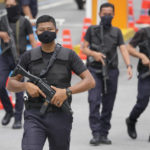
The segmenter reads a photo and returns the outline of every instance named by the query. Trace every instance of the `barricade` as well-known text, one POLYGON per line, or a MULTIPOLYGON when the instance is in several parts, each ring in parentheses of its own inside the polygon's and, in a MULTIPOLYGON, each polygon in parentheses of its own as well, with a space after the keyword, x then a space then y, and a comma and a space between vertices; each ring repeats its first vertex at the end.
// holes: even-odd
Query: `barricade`
POLYGON ((150 0, 142 0, 142 4, 140 17, 139 18, 136 22, 138 24, 150 24, 150 17, 148 13, 150 8, 150 0))

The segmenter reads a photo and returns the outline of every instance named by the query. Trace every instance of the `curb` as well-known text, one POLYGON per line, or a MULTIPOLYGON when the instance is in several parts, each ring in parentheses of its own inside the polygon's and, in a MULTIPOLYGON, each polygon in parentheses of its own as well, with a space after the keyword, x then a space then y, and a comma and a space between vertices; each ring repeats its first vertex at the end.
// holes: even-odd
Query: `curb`
MULTIPOLYGON (((126 42, 132 38, 135 33, 135 32, 133 28, 129 28, 127 29, 121 29, 123 36, 125 42, 126 42)), ((78 55, 80 51, 80 44, 73 46, 73 49, 78 55)))

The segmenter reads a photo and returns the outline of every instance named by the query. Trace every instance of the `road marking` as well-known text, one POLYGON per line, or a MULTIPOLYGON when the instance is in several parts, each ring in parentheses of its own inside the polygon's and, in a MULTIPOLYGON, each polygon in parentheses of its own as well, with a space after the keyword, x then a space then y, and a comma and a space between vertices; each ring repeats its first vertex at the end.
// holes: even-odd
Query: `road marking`
POLYGON ((63 26, 66 27, 66 26, 69 27, 76 27, 74 28, 78 27, 82 27, 84 25, 79 23, 80 24, 75 23, 77 24, 72 23, 74 24, 69 23, 71 24, 67 23, 64 23, 63 26))
POLYGON ((72 1, 68 0, 63 1, 54 3, 47 4, 42 6, 39 6, 39 10, 43 10, 55 7, 60 6, 65 4, 72 3, 72 1))
POLYGON ((64 24, 65 20, 64 18, 56 18, 55 21, 56 19, 56 23, 59 23, 56 25, 62 26, 64 24))

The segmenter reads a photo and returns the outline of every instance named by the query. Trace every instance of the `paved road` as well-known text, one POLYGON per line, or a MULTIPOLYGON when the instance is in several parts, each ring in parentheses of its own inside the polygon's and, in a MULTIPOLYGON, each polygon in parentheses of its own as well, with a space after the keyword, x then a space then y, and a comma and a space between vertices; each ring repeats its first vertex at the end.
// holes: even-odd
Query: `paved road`
MULTIPOLYGON (((128 81, 126 73, 125 65, 123 64, 121 55, 120 58, 120 67, 119 65, 120 73, 118 91, 112 119, 112 127, 110 131, 109 137, 113 143, 111 146, 100 145, 95 147, 89 145, 89 141, 91 137, 91 132, 89 128, 88 117, 89 111, 88 113, 87 91, 81 94, 77 94, 73 96, 73 100, 72 107, 74 111, 74 116, 73 127, 71 137, 71 142, 70 149, 73 150, 100 150, 98 149, 105 150, 149 150, 150 144, 147 140, 150 132, 150 122, 149 120, 150 108, 148 107, 139 120, 137 124, 138 137, 137 140, 132 140, 127 136, 125 123, 125 119, 128 115, 132 107, 135 103, 136 99, 136 87, 137 83, 136 74, 136 63, 135 59, 132 59, 132 63, 134 67, 134 76, 132 80, 128 81)), ((60 33, 63 28, 71 28, 73 44, 78 44, 80 40, 82 24, 82 21, 84 17, 85 11, 78 11, 75 4, 73 0, 66 0, 67 4, 59 5, 55 6, 48 9, 44 9, 40 11, 39 15, 47 13, 51 14, 57 18, 65 19, 66 20, 63 26, 60 27, 60 33)), ((13 118, 8 126, 4 127, 0 125, 0 150, 20 150, 21 145, 21 141, 23 130, 12 130, 11 127, 13 122, 13 118)), ((73 74, 72 85, 79 81, 79 78, 73 74)), ((46 4, 47 0, 41 0, 39 4, 42 6, 46 4)), ((61 1, 55 0, 48 0, 53 4, 61 1)), ((48 144, 47 141, 44 147, 44 150, 48 150, 48 144)), ((0 119, 4 114, 3 109, 0 113, 0 119)), ((62 34, 58 34, 58 39, 60 39, 62 34)), ((139 0, 135 0, 139 2, 139 0)))

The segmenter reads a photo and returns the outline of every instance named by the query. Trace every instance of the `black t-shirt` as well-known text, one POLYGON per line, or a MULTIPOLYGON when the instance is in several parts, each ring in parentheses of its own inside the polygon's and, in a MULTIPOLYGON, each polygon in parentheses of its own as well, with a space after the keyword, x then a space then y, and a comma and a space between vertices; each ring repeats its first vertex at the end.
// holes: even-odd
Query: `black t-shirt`
MULTIPOLYGON (((103 29, 103 40, 104 44, 103 48, 101 47, 102 41, 101 34, 100 25, 95 25, 97 26, 90 26, 87 31, 84 38, 88 43, 89 41, 89 46, 91 50, 99 51, 100 52, 105 53, 106 56, 109 63, 108 63, 110 68, 116 68, 118 65, 118 60, 117 47, 123 45, 124 43, 123 37, 120 29, 115 27, 112 27, 108 30, 103 29), (97 50, 93 48, 95 46, 99 47, 97 50)), ((95 68, 99 68, 101 67, 101 63, 94 61, 93 63, 89 63, 89 65, 95 68)))
MULTIPOLYGON (((133 37, 129 43, 131 44, 129 45, 131 45, 135 48, 136 47, 142 42, 145 40, 147 40, 148 36, 147 37, 147 33, 145 29, 146 28, 142 28, 142 29, 135 33, 134 37, 133 37)), ((147 28, 150 30, 150 27, 147 28)))
MULTIPOLYGON (((150 27, 148 27, 140 29, 138 32, 136 32, 134 36, 129 43, 129 44, 135 48, 138 46, 140 50, 141 53, 144 53, 150 60, 150 27), (145 47, 146 44, 147 44, 149 45, 145 47)), ((149 67, 143 65, 141 59, 139 59, 138 68, 137 68, 139 72, 140 73, 141 73, 145 72, 149 70, 149 67)))
MULTIPOLYGON (((79 75, 87 69, 83 62, 82 61, 76 53, 72 50, 70 50, 69 62, 71 70, 77 74, 78 75, 79 75)), ((19 63, 24 69, 28 71, 29 67, 31 63, 31 53, 30 51, 26 51, 22 56, 19 63)), ((50 53, 47 53, 42 51, 43 60, 45 64, 48 64, 49 61, 53 53, 54 52, 50 53)))
MULTIPOLYGON (((27 35, 29 35, 33 33, 32 26, 30 22, 25 18, 22 16, 20 16, 19 20, 19 24, 17 28, 16 25, 18 21, 16 23, 12 23, 10 22, 9 24, 12 30, 15 41, 16 42, 16 46, 19 50, 19 51, 21 55, 24 51, 25 52, 27 44, 27 35), (17 37, 18 34, 18 39, 17 37)), ((4 22, 0 24, 0 31, 4 31, 2 25, 6 26, 5 25, 5 22, 4 22)), ((2 48, 2 51, 4 47, 3 40, 1 44, 2 48)), ((7 32, 6 29, 5 31, 7 32)))
MULTIPOLYGON (((118 46, 125 44, 124 43, 123 37, 120 29, 118 27, 117 40, 116 38, 117 42, 115 46, 115 47, 118 46)), ((85 35, 84 39, 90 43, 88 44, 92 44, 91 41, 92 41, 91 28, 92 27, 89 27, 85 35)), ((106 33, 110 31, 104 31, 104 34, 108 34, 106 33)), ((105 44, 104 42, 104 44, 107 46, 108 43, 105 44)), ((109 42, 108 40, 107 42, 109 42)), ((99 33, 98 32, 98 34, 99 34, 99 33)))
POLYGON ((16 23, 10 23, 10 27, 12 28, 14 35, 16 43, 18 43, 19 48, 21 55, 24 51, 25 52, 27 44, 27 36, 33 33, 32 26, 28 19, 27 19, 23 17, 22 18, 22 22, 21 20, 19 21, 23 23, 21 25, 20 23, 19 32, 19 37, 17 41, 17 31, 18 29, 16 27, 16 23))

